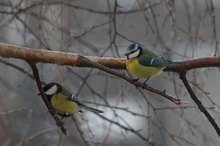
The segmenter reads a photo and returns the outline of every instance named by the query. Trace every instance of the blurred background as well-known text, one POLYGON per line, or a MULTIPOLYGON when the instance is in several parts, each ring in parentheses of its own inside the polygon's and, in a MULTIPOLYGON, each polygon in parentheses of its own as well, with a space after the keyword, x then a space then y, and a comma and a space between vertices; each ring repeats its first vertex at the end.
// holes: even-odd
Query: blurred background
MULTIPOLYGON (((103 110, 105 114, 97 115, 87 111, 75 115, 76 119, 68 118, 63 120, 67 129, 67 136, 63 135, 48 111, 41 97, 37 96, 38 92, 35 80, 31 77, 32 71, 29 65, 24 61, 10 58, 0 58, 0 145, 4 146, 23 145, 40 146, 44 145, 49 146, 82 146, 87 145, 110 146, 134 146, 157 145, 162 146, 179 145, 183 146, 196 145, 213 146, 220 145, 220 140, 216 132, 207 119, 199 110, 191 99, 176 73, 164 73, 159 76, 148 81, 148 85, 182 99, 189 101, 189 104, 177 106, 160 96, 134 87, 125 81, 97 69, 62 66, 41 63, 37 64, 41 80, 47 83, 54 81, 59 82, 66 86, 73 94, 77 95, 79 100, 90 106, 103 110)), ((194 58, 212 56, 219 56, 220 15, 220 1, 214 0, 88 0, 0 0, 0 42, 10 44, 28 47, 35 49, 44 49, 95 56, 107 56, 121 58, 126 51, 127 46, 133 42, 143 45, 157 54, 169 59, 178 60, 184 60, 194 58)), ((219 68, 204 68, 188 71, 187 77, 196 94, 220 127, 220 102, 219 93, 220 83, 219 68)), ((116 70, 123 73, 128 73, 124 70, 116 70)))

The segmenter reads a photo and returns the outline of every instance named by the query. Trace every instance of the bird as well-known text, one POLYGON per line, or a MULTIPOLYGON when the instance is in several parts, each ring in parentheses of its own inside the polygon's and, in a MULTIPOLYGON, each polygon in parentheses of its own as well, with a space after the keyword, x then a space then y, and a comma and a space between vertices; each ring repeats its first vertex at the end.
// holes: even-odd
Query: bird
POLYGON ((146 83, 149 79, 154 77, 162 73, 163 69, 171 65, 178 64, 182 62, 180 61, 173 61, 165 59, 160 56, 155 55, 154 53, 148 50, 137 44, 133 43, 127 47, 127 51, 124 55, 126 56, 126 67, 128 71, 129 72, 133 75, 137 77, 139 77, 136 79, 132 79, 136 81, 140 79, 139 78, 144 78, 145 80, 142 87, 144 87, 146 83))
POLYGON ((82 111, 78 108, 82 108, 81 107, 95 113, 103 113, 103 111, 87 106, 79 101, 76 97, 76 96, 70 93, 65 87, 60 84, 55 82, 51 82, 51 83, 46 84, 43 88, 44 93, 48 99, 51 105, 59 116, 63 117, 62 118, 71 116, 72 115, 76 113, 82 111))

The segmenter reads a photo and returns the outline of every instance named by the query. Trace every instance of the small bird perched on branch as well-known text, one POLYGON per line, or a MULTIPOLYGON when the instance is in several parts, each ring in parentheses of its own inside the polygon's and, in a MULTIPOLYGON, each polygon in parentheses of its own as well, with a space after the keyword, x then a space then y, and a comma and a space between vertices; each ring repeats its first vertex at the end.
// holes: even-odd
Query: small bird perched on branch
POLYGON ((76 97, 72 94, 66 89, 61 85, 55 82, 50 82, 52 83, 46 84, 43 88, 44 92, 48 99, 50 103, 57 113, 59 115, 63 118, 63 117, 67 117, 73 115, 73 114, 78 112, 79 110, 80 112, 79 107, 81 107, 88 110, 92 112, 99 113, 103 113, 103 111, 89 107, 83 104, 78 100, 77 101, 76 97))
POLYGON ((137 80, 140 78, 144 78, 146 79, 143 83, 143 87, 148 80, 148 79, 158 75, 163 71, 163 69, 170 65, 177 64, 181 63, 181 61, 175 61, 167 60, 161 57, 156 55, 152 52, 144 48, 137 44, 132 44, 128 46, 127 51, 125 54, 125 55, 127 58, 126 63, 126 67, 129 72, 139 78, 138 79, 134 79, 137 80))

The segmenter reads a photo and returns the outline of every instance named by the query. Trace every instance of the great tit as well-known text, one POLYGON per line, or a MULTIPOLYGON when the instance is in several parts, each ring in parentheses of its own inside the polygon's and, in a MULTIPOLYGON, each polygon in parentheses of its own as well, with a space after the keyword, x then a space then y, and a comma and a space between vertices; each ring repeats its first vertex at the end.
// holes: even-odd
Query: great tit
POLYGON ((144 86, 148 79, 156 76, 160 74, 163 70, 165 68, 170 65, 182 63, 179 61, 175 61, 167 60, 161 57, 156 55, 152 52, 146 49, 142 49, 144 48, 137 44, 132 44, 128 46, 127 51, 125 54, 125 55, 127 58, 126 63, 126 67, 129 72, 139 78, 137 80, 140 78, 144 78, 146 79, 143 84, 144 86))
POLYGON ((59 115, 62 117, 67 117, 72 115, 80 111, 79 107, 85 108, 86 109, 92 112, 99 113, 103 113, 103 111, 89 107, 83 104, 78 100, 77 101, 76 97, 72 94, 66 89, 61 85, 55 82, 53 82, 46 84, 43 88, 44 92, 48 99, 50 103, 57 113, 59 115))

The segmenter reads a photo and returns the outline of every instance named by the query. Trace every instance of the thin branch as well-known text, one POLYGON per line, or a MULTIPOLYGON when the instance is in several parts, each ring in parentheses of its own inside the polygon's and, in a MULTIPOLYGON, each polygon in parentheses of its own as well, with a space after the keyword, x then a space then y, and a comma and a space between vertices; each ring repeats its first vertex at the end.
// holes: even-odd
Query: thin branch
POLYGON ((171 26, 172 27, 171 30, 171 37, 172 39, 176 38, 176 32, 177 34, 176 29, 176 17, 174 7, 173 5, 175 5, 174 2, 175 1, 169 0, 165 0, 165 3, 169 14, 171 26))
POLYGON ((131 127, 127 127, 122 124, 111 119, 100 114, 94 113, 95 114, 101 118, 119 127, 136 135, 141 139, 145 141, 147 143, 149 144, 147 145, 152 145, 153 146, 156 144, 153 142, 149 139, 145 137, 141 134, 140 134, 138 130, 136 130, 131 127))
POLYGON ((79 54, 79 59, 81 63, 88 66, 92 66, 106 72, 118 77, 125 80, 130 83, 136 86, 137 87, 141 87, 144 89, 157 94, 162 96, 163 97, 164 97, 169 100, 178 105, 184 103, 185 103, 187 102, 180 99, 181 98, 174 97, 166 93, 166 91, 161 91, 157 89, 151 87, 147 85, 146 85, 143 87, 143 83, 136 81, 135 81, 129 77, 124 74, 117 72, 109 68, 98 63, 96 63, 83 56, 80 56, 79 54))
MULTIPOLYGON (((32 74, 27 71, 26 72, 23 68, 16 65, 8 62, 2 59, 0 59, 0 63, 4 64, 13 68, 17 70, 26 75, 32 79, 36 79, 35 78, 32 74)), ((43 81, 40 82, 44 85, 47 84, 43 81)))
POLYGON ((93 143, 92 145, 91 141, 88 140, 85 134, 85 132, 83 132, 82 127, 81 129, 80 124, 78 120, 77 121, 77 117, 75 117, 74 115, 72 116, 71 117, 74 122, 76 129, 77 129, 82 140, 85 144, 87 146, 93 146, 93 143))
POLYGON ((213 0, 210 0, 210 8, 211 6, 210 11, 211 11, 210 14, 211 18, 212 16, 211 20, 212 18, 211 22, 212 20, 212 27, 213 39, 215 42, 215 47, 214 56, 217 56, 217 54, 219 51, 218 45, 219 43, 217 38, 217 34, 216 21, 216 15, 215 8, 213 2, 213 0))
POLYGON ((47 128, 37 132, 31 135, 29 135, 26 137, 25 138, 22 142, 17 145, 21 146, 28 145, 28 143, 38 138, 39 137, 40 137, 49 133, 50 132, 55 131, 53 130, 57 127, 50 127, 52 128, 47 128))
POLYGON ((13 68, 17 70, 26 75, 32 79, 34 79, 34 76, 26 71, 22 68, 14 64, 8 62, 0 58, 0 63, 4 64, 13 68))
POLYGON ((9 116, 7 115, 11 114, 23 111, 25 108, 26 110, 26 107, 22 107, 17 109, 12 109, 8 111, 2 111, 0 112, 0 116, 9 116))
POLYGON ((49 112, 56 122, 57 125, 61 130, 64 134, 66 134, 66 130, 63 125, 63 123, 57 115, 55 111, 49 102, 49 101, 45 94, 44 93, 41 83, 40 78, 38 72, 38 70, 35 63, 32 62, 28 62, 32 69, 33 73, 34 76, 39 90, 41 96, 49 111, 49 112))
POLYGON ((186 72, 182 72, 184 73, 180 73, 180 78, 184 84, 191 97, 197 105, 201 112, 205 113, 204 114, 212 125, 216 131, 219 136, 220 136, 220 129, 216 122, 215 121, 206 109, 198 98, 195 94, 191 87, 190 86, 186 78, 186 72))

